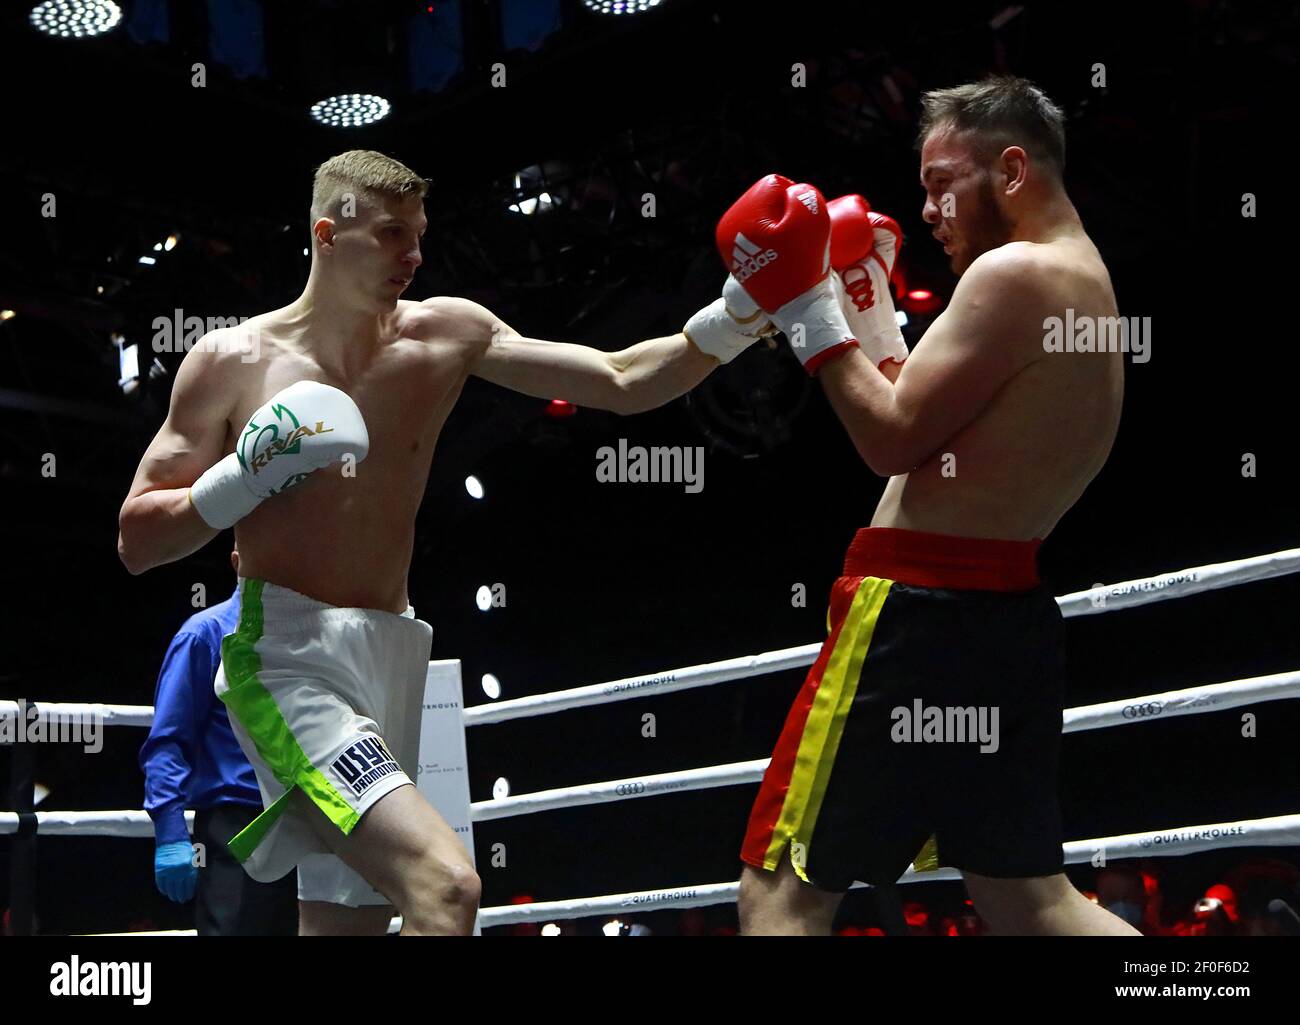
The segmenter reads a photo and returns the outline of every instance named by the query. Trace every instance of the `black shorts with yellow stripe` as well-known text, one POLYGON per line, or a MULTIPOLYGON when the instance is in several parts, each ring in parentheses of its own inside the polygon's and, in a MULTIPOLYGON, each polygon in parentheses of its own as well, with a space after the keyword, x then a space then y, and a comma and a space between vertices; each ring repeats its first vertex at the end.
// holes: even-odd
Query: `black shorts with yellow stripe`
POLYGON ((775 870, 786 850, 799 875, 823 889, 842 892, 855 880, 877 884, 894 883, 914 861, 918 869, 943 865, 1001 878, 1043 876, 1061 871, 1063 860, 1057 781, 1064 697, 1063 620, 1055 600, 1039 583, 1036 566, 1037 543, 953 537, 870 527, 856 536, 830 597, 829 636, 795 700, 755 801, 741 856, 750 865, 775 870))

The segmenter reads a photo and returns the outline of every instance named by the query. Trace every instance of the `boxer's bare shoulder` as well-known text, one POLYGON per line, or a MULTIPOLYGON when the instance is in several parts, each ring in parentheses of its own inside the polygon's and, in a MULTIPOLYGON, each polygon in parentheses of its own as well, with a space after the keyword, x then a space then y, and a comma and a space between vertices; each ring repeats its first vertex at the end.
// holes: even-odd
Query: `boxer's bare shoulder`
POLYGON ((468 299, 448 296, 436 296, 417 303, 402 303, 403 313, 414 336, 437 347, 445 347, 456 352, 468 367, 489 347, 493 340, 511 331, 508 326, 483 306, 468 299))
POLYGON ((1046 242, 1014 241, 993 249, 977 258, 962 278, 980 286, 1015 290, 1018 298, 1034 305, 1041 303, 1047 307, 1084 306, 1097 313, 1114 306, 1114 296, 1108 272, 1097 249, 1085 235, 1073 235, 1046 242))

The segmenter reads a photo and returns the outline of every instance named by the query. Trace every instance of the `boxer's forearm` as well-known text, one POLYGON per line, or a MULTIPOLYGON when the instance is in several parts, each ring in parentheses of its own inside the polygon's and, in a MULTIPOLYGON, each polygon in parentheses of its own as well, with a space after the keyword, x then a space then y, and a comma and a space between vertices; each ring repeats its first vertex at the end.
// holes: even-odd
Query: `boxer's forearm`
POLYGON ((895 387, 887 373, 877 369, 861 350, 854 348, 823 366, 818 375, 828 399, 859 453, 872 471, 882 476, 891 476, 909 471, 914 465, 909 449, 905 419, 896 401, 895 387))
POLYGON ((157 566, 178 560, 195 552, 219 533, 203 521, 189 500, 189 487, 151 491, 128 499, 124 504, 119 516, 118 552, 123 564, 132 575, 137 575, 157 566))
POLYGON ((610 363, 614 367, 620 400, 616 411, 624 414, 640 412, 657 407, 688 392, 701 382, 720 363, 716 358, 704 354, 682 334, 644 341, 625 350, 609 354, 610 363))
POLYGON ((470 372, 490 382, 536 397, 565 399, 581 406, 628 414, 656 407, 688 391, 718 365, 717 360, 700 352, 683 334, 647 341, 617 352, 609 352, 579 344, 545 341, 504 334, 497 336, 472 365, 470 372))

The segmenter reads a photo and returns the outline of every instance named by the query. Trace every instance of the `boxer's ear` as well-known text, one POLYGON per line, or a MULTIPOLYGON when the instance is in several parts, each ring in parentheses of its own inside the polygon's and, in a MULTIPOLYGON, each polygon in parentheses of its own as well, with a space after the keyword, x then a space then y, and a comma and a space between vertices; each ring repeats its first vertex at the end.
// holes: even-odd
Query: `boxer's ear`
POLYGON ((335 229, 335 222, 331 219, 326 217, 322 217, 317 219, 313 226, 313 234, 315 239, 323 246, 332 246, 334 241, 335 229))
POLYGON ((1027 176, 1029 160, 1024 149, 1018 146, 1009 146, 1002 152, 1000 169, 1006 179, 1004 190, 1005 195, 1014 195, 1024 184, 1027 176))

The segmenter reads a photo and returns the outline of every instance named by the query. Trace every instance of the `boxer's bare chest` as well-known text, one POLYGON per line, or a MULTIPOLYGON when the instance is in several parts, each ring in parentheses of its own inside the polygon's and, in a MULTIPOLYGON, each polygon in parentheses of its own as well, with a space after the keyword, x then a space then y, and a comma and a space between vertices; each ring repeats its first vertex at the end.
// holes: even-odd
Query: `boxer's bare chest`
POLYGON ((235 439, 254 412, 277 392, 300 380, 318 381, 343 390, 358 404, 370 437, 369 473, 409 466, 416 472, 427 471, 428 456, 464 382, 466 360, 453 344, 399 337, 366 351, 347 352, 342 360, 327 362, 308 350, 270 337, 264 332, 260 340, 260 354, 240 377, 239 396, 227 422, 226 451, 233 450, 235 439))

